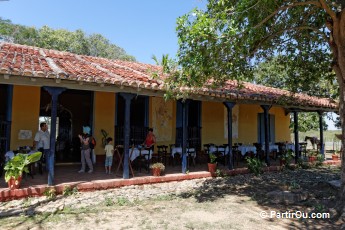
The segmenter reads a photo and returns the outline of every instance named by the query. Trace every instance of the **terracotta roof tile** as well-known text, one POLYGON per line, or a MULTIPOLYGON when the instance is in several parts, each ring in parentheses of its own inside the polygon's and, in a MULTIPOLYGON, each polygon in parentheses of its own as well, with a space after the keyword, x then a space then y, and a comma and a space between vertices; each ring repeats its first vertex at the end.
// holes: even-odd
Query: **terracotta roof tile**
MULTIPOLYGON (((161 79, 152 78, 154 72, 162 73, 161 67, 153 65, 119 60, 110 60, 104 58, 80 55, 59 51, 8 43, 0 43, 0 74, 15 75, 27 77, 52 78, 59 78, 82 82, 93 82, 102 84, 119 85, 127 86, 135 88, 143 88, 164 91, 164 76, 160 75, 161 79)), ((193 93, 232 100, 241 100, 267 102, 273 104, 282 105, 286 104, 294 106, 307 106, 311 107, 337 109, 339 104, 328 99, 313 97, 303 94, 293 94, 289 91, 243 82, 241 89, 237 81, 230 81, 225 82, 224 86, 216 88, 210 87, 213 81, 209 80, 205 87, 199 88, 181 88, 180 90, 187 90, 193 93), (290 101, 284 103, 279 100, 290 97, 290 101)))

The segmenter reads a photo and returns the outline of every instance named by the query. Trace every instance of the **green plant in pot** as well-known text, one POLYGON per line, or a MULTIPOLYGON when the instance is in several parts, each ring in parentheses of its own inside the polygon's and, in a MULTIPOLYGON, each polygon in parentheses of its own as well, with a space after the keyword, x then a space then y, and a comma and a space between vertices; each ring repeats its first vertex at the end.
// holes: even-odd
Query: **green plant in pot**
POLYGON ((10 189, 20 188, 19 187, 20 183, 23 172, 29 173, 29 167, 28 169, 29 164, 33 163, 41 159, 42 153, 40 152, 35 152, 37 153, 29 154, 23 154, 19 153, 6 163, 4 168, 5 172, 5 181, 10 184, 9 185, 10 189))
POLYGON ((289 150, 286 151, 280 155, 280 162, 281 166, 289 165, 293 159, 294 159, 295 155, 293 151, 289 149, 289 150))
POLYGON ((208 164, 208 169, 211 174, 213 177, 216 176, 217 161, 215 160, 217 160, 217 156, 214 154, 210 154, 209 156, 210 162, 208 164))

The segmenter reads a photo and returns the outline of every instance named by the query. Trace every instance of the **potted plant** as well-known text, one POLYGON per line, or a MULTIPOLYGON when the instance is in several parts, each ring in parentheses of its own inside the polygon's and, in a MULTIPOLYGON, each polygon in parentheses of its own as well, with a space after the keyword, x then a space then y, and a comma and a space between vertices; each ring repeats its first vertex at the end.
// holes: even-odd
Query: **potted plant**
POLYGON ((165 167, 163 163, 158 162, 153 164, 149 167, 153 170, 152 171, 153 176, 159 176, 161 175, 161 171, 162 173, 165 169, 165 167))
POLYGON ((15 189, 19 188, 23 172, 29 173, 28 165, 37 161, 41 159, 42 153, 40 152, 35 152, 37 153, 29 154, 23 154, 19 153, 6 163, 4 168, 5 172, 5 180, 8 184, 10 189, 15 189))
POLYGON ((282 166, 289 165, 291 161, 295 156, 294 152, 293 151, 289 149, 289 150, 286 151, 281 154, 279 158, 280 158, 280 166, 282 166))
POLYGON ((338 161, 339 160, 340 152, 336 151, 332 154, 332 160, 334 161, 338 161))
POLYGON ((217 162, 216 163, 217 156, 214 154, 209 154, 210 163, 209 161, 208 166, 208 170, 211 174, 213 177, 217 175, 216 174, 217 162))
POLYGON ((310 150, 308 154, 308 161, 312 163, 316 161, 316 157, 318 153, 317 151, 312 151, 310 150))

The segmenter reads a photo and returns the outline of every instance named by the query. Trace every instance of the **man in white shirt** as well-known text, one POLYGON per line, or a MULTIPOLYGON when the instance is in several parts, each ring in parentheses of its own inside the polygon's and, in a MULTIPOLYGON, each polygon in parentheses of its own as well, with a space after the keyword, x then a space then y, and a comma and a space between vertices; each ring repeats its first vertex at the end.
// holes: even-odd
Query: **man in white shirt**
POLYGON ((40 129, 35 135, 33 146, 35 150, 41 151, 44 154, 46 169, 47 170, 49 174, 54 172, 51 172, 49 163, 54 164, 54 159, 51 160, 50 146, 50 135, 49 133, 47 124, 45 122, 41 122, 43 123, 40 123, 40 129))

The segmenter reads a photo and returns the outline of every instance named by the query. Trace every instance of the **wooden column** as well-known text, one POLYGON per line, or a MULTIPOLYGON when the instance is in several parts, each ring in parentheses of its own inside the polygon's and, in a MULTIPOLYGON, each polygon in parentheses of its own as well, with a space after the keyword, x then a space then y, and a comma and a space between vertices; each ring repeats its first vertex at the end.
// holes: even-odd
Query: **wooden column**
POLYGON ((269 119, 269 109, 272 107, 269 105, 261 105, 261 107, 264 111, 264 134, 265 144, 264 148, 266 155, 265 161, 268 167, 269 166, 270 166, 269 148, 269 133, 268 129, 269 119))
POLYGON ((50 141, 50 159, 49 164, 48 181, 48 185, 51 186, 54 184, 54 163, 55 155, 56 135, 56 129, 57 113, 58 97, 62 92, 66 90, 65 88, 53 87, 44 87, 45 90, 50 94, 52 98, 51 113, 51 120, 50 141))
POLYGON ((297 111, 293 111, 294 121, 294 131, 295 147, 295 163, 297 164, 299 156, 299 141, 298 124, 298 113, 297 111))
POLYGON ((182 173, 186 174, 188 167, 187 157, 187 153, 186 149, 187 147, 188 133, 188 118, 189 102, 191 101, 187 100, 184 100, 186 101, 181 101, 182 103, 182 173))
POLYGON ((232 170, 234 168, 233 161, 232 142, 232 111, 233 107, 237 104, 234 102, 223 102, 223 103, 227 109, 227 122, 228 138, 229 154, 227 163, 229 171, 230 170, 232 170))
POLYGON ((134 97, 135 96, 134 94, 126 93, 120 93, 119 95, 123 97, 125 101, 124 128, 124 151, 123 174, 123 179, 129 179, 129 152, 130 132, 130 109, 131 101, 134 97))
POLYGON ((324 155, 325 152, 324 147, 323 129, 323 113, 320 111, 318 111, 319 118, 319 122, 320 136, 320 154, 324 155))

